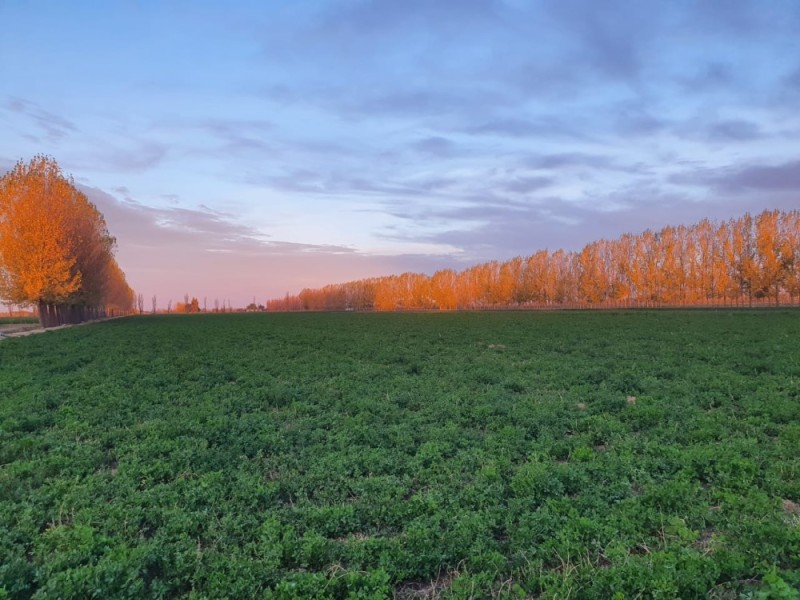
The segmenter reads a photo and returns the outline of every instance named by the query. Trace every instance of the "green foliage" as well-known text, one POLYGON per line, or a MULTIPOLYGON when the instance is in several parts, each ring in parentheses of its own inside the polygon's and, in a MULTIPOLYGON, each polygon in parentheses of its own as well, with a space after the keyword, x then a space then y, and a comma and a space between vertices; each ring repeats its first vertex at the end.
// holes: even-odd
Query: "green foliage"
POLYGON ((796 598, 800 579, 800 412, 800 320, 795 310, 556 313, 352 314, 272 314, 138 317, 0 342, 0 598, 457 598, 796 598))

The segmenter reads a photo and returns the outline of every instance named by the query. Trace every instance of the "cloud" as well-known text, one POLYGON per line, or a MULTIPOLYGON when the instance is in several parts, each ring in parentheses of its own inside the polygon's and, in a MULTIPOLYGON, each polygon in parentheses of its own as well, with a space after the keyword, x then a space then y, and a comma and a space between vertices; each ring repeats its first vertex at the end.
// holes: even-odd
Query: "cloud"
POLYGON ((309 244, 274 240, 269 235, 235 221, 234 216, 207 208, 191 209, 172 207, 162 208, 143 205, 129 198, 121 200, 97 188, 79 186, 105 216, 110 232, 118 241, 117 258, 132 287, 149 299, 155 293, 162 309, 170 298, 175 302, 182 298, 184 293, 207 298, 230 299, 236 306, 244 306, 256 296, 259 302, 307 287, 319 287, 326 284, 407 271, 432 272, 455 264, 453 258, 412 253, 392 256, 362 254, 347 246, 309 244))
MULTIPOLYGON (((609 213, 565 201, 559 198, 543 196, 534 203, 525 204, 521 203, 475 203, 438 212, 435 217, 428 215, 421 217, 427 220, 437 218, 449 224, 449 229, 433 232, 421 232, 415 227, 406 235, 415 241, 439 244, 445 244, 464 249, 464 254, 469 262, 508 258, 514 256, 529 255, 540 249, 576 249, 587 242, 603 235, 609 235, 619 230, 621 221, 619 212, 609 213)), ((399 237, 403 237, 403 232, 394 232, 399 237)))
POLYGON ((566 31, 570 32, 577 48, 576 64, 590 69, 600 77, 618 81, 633 82, 639 78, 643 63, 642 54, 644 45, 649 33, 655 25, 653 11, 636 3, 626 2, 604 2, 603 5, 593 2, 567 0, 551 5, 552 13, 566 31))
POLYGON ((796 160, 776 165, 765 165, 743 166, 728 168, 706 169, 697 170, 683 174, 674 175, 669 179, 672 183, 704 186, 721 189, 727 192, 763 191, 768 192, 785 192, 800 191, 800 161, 796 160))
POLYGON ((185 140, 183 151, 190 155, 235 156, 271 153, 277 153, 276 144, 266 136, 274 134, 275 126, 271 121, 260 119, 210 118, 158 120, 153 127, 154 133, 161 135, 185 140))
POLYGON ((731 119, 716 122, 710 125, 707 130, 708 139, 712 141, 751 141, 759 138, 763 135, 758 124, 751 121, 740 119, 731 119))
POLYGON ((536 176, 522 176, 510 180, 503 184, 503 190, 520 194, 526 194, 530 192, 535 191, 551 186, 554 180, 550 177, 536 176))
POLYGON ((149 170, 160 164, 166 158, 168 151, 167 145, 161 143, 150 141, 139 142, 137 145, 132 139, 129 144, 136 147, 126 147, 112 146, 105 149, 101 154, 95 155, 94 160, 94 167, 102 166, 102 170, 120 172, 141 172, 149 170))
POLYGON ((800 92, 800 65, 797 68, 787 75, 784 79, 784 83, 787 88, 793 92, 800 92))
POLYGON ((752 120, 741 118, 718 118, 714 115, 709 115, 702 112, 698 115, 679 122, 674 122, 665 127, 666 132, 683 140, 691 140, 695 142, 705 142, 714 144, 715 149, 720 144, 728 145, 733 143, 746 142, 755 142, 769 137, 762 124, 752 120))
POLYGON ((692 27, 700 31, 708 31, 718 35, 735 38, 750 38, 762 34, 769 34, 792 21, 791 17, 792 11, 791 6, 793 2, 785 2, 777 1, 771 6, 776 10, 770 10, 756 2, 748 0, 729 0, 722 4, 712 1, 696 2, 690 17, 693 21, 692 27))
POLYGON ((377 175, 369 177, 365 174, 361 176, 361 170, 351 169, 332 170, 328 172, 314 171, 307 169, 294 169, 279 175, 257 175, 250 178, 250 182, 283 191, 315 195, 358 196, 414 195, 426 190, 422 187, 409 183, 388 181, 377 175))
POLYGON ((495 21, 503 5, 499 0, 444 0, 434 3, 423 0, 408 0, 402 7, 392 0, 364 0, 354 3, 352 13, 342 13, 337 8, 336 13, 339 19, 355 20, 360 29, 367 28, 399 28, 404 29, 417 26, 421 22, 431 25, 440 24, 450 29, 458 30, 469 24, 477 28, 488 25, 495 21))
POLYGON ((717 61, 712 61, 702 66, 697 72, 686 75, 679 75, 678 80, 684 92, 695 94, 699 92, 707 92, 721 90, 725 90, 735 85, 737 81, 737 77, 734 68, 728 63, 717 61))
POLYGON ((34 122, 38 128, 44 132, 44 139, 49 142, 56 142, 65 138, 70 134, 78 131, 77 127, 70 121, 64 118, 45 110, 35 103, 21 98, 12 98, 6 103, 5 108, 14 113, 25 116, 34 122))
POLYGON ((419 140, 411 144, 411 148, 417 152, 426 155, 441 158, 447 158, 454 155, 456 146, 451 140, 441 136, 430 136, 419 140))
POLYGON ((526 167, 534 169, 568 169, 574 167, 589 167, 601 169, 612 169, 617 168, 611 158, 606 155, 591 154, 578 152, 563 152, 561 153, 551 153, 535 154, 522 157, 520 163, 526 167))
MULTIPOLYGON (((584 189, 570 195, 558 195, 549 189, 534 189, 523 202, 504 197, 502 185, 496 194, 477 194, 472 198, 462 197, 461 203, 444 206, 431 205, 422 209, 397 203, 391 213, 407 221, 405 226, 383 232, 392 239, 444 245, 460 249, 464 260, 475 262, 531 254, 542 248, 576 250, 597 239, 614 239, 625 233, 637 233, 647 229, 659 229, 667 225, 690 224, 705 219, 725 219, 748 212, 756 213, 766 209, 796 210, 796 195, 781 192, 800 190, 800 162, 773 167, 744 168, 737 171, 695 170, 691 179, 681 179, 678 187, 667 186, 661 176, 656 174, 621 182, 616 189, 584 189), (747 188, 751 194, 719 193, 726 190, 747 188), (719 189, 691 189, 701 184, 719 186, 719 189)), ((672 176, 667 183, 677 183, 672 176)))
POLYGON ((137 202, 127 197, 122 201, 96 188, 79 186, 104 214, 112 232, 120 239, 137 248, 154 248, 163 251, 171 246, 189 245, 198 251, 223 250, 246 252, 265 250, 281 252, 286 247, 296 250, 314 250, 314 246, 294 245, 269 241, 263 234, 248 226, 235 222, 232 215, 204 207, 193 209, 174 206, 166 207, 152 207, 137 202))
MULTIPOLYGON (((782 24, 781 9, 753 10, 753 4, 733 2, 730 10, 710 3, 648 5, 622 0, 599 3, 582 0, 554 0, 537 3, 503 2, 491 0, 395 3, 387 0, 358 0, 302 11, 302 21, 284 24, 292 39, 275 32, 263 38, 265 60, 274 60, 275 52, 283 52, 291 68, 277 69, 262 87, 273 102, 313 110, 361 124, 398 125, 418 130, 421 125, 434 136, 446 137, 454 133, 487 138, 486 142, 459 139, 459 150, 501 140, 511 143, 522 140, 612 142, 616 139, 670 133, 694 111, 725 96, 726 106, 735 107, 738 102, 763 103, 771 91, 757 89, 751 63, 764 59, 774 44, 763 38, 775 26, 781 39, 789 39, 790 28, 782 24), (735 42, 736 52, 726 51, 735 42)), ((756 139, 756 132, 730 120, 708 130, 709 141, 756 139)), ((431 149, 431 156, 451 159, 446 150, 431 149)), ((765 76, 763 86, 772 85, 765 76)))
POLYGON ((502 118, 492 119, 475 126, 468 126, 464 129, 464 133, 475 135, 483 135, 516 138, 543 138, 571 138, 586 139, 588 136, 573 125, 558 117, 547 116, 533 119, 517 118, 502 118))
POLYGON ((617 133, 624 137, 639 136, 650 136, 658 133, 664 130, 670 126, 671 122, 667 119, 653 114, 646 104, 637 101, 634 103, 627 103, 617 106, 615 112, 614 122, 617 133))

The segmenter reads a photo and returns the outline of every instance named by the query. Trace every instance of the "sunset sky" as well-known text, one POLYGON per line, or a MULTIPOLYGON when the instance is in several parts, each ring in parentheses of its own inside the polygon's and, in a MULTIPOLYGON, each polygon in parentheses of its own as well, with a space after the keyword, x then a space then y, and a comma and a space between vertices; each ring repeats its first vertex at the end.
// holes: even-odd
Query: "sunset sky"
POLYGON ((725 219, 751 211, 800 208, 800 3, 795 0, 650 2, 426 0, 255 2, 0 2, 0 172, 40 152, 54 156, 104 214, 118 242, 118 260, 136 292, 178 302, 185 293, 240 305, 334 282, 406 271, 427 272, 557 248, 576 249, 595 239, 708 218, 725 219))

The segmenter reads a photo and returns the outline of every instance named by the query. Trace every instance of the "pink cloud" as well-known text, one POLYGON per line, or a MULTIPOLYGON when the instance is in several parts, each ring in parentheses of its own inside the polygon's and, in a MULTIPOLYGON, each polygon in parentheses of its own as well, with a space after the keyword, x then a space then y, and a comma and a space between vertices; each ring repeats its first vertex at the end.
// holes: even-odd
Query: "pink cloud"
POLYGON ((157 296, 159 306, 164 307, 169 300, 182 301, 184 294, 207 299, 209 308, 216 299, 229 301, 235 306, 247 305, 255 297, 258 302, 300 291, 303 287, 319 287, 326 284, 407 271, 430 272, 453 264, 445 258, 422 255, 383 256, 362 254, 350 248, 278 241, 234 220, 233 216, 208 209, 191 209, 176 207, 150 207, 129 199, 121 200, 97 188, 82 187, 83 191, 105 216, 110 231, 117 239, 117 258, 133 289, 144 294, 148 308, 153 294, 157 296))

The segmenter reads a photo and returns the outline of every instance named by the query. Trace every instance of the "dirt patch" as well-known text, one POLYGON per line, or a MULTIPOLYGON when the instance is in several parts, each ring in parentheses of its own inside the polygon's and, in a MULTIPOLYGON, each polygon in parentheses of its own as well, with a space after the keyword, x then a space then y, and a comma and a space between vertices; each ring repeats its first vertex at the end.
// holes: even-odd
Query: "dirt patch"
POLYGON ((782 505, 783 509, 787 516, 800 516, 800 504, 794 502, 788 499, 784 499, 782 505))
POLYGON ((714 540, 714 532, 713 528, 706 528, 700 533, 699 538, 691 545, 695 548, 701 551, 705 555, 713 552, 714 540))
POLYGON ((800 504, 788 499, 783 499, 782 506, 784 513, 784 519, 787 524, 794 527, 800 527, 800 504))
POLYGON ((15 337, 22 335, 25 335, 33 331, 41 328, 39 324, 30 323, 28 324, 16 324, 0 325, 0 336, 15 337))
POLYGON ((43 328, 38 324, 31 323, 29 324, 18 324, 0 325, 0 340, 5 338, 20 337, 47 332, 48 331, 55 331, 71 327, 87 325, 126 317, 110 317, 102 319, 97 319, 75 324, 68 324, 47 328, 43 328))
POLYGON ((393 596, 395 600, 412 600, 421 599, 432 600, 440 598, 443 592, 449 588, 452 582, 452 576, 448 573, 447 575, 439 576, 434 580, 429 582, 409 582, 401 584, 395 591, 393 596))

